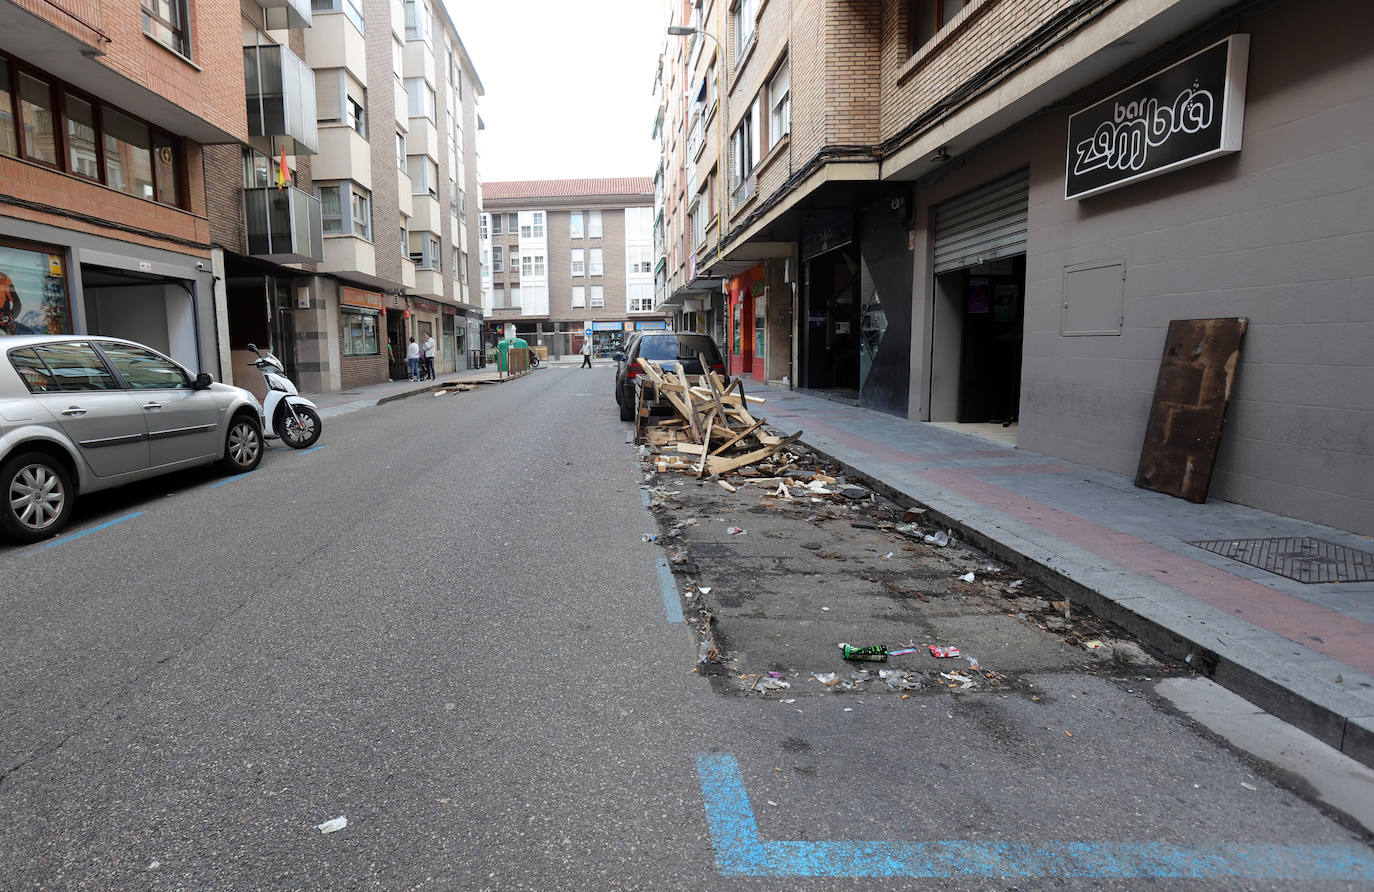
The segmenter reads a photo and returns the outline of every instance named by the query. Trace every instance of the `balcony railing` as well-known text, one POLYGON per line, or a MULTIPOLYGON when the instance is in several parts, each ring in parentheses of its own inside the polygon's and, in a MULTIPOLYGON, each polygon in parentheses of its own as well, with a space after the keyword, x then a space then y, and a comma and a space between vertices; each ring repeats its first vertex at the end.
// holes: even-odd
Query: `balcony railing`
POLYGON ((274 151, 284 147, 289 155, 315 154, 318 148, 317 112, 314 72, 307 64, 283 45, 243 47, 247 101, 247 116, 250 135, 274 137, 274 151))
POLYGON ((279 263, 295 263, 318 262, 323 260, 323 237, 321 203, 318 198, 292 186, 279 190, 274 187, 244 189, 245 223, 249 254, 279 263))

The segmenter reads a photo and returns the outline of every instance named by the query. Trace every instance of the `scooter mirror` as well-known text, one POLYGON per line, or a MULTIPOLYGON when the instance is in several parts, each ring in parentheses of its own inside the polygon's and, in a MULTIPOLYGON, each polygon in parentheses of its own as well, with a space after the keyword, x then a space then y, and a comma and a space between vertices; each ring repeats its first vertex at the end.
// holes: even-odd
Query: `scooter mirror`
POLYGON ((245 346, 250 350, 256 353, 260 352, 259 351, 254 342, 250 342, 245 346))

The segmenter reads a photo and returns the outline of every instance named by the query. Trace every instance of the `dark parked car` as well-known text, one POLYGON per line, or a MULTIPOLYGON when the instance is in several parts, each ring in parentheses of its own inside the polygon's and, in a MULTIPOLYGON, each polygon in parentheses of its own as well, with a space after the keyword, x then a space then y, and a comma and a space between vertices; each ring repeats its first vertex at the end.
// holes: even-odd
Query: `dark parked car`
MULTIPOLYGON (((680 362, 686 375, 699 375, 711 371, 725 374, 725 367, 719 347, 709 335, 695 333, 660 331, 634 333, 625 345, 624 352, 615 354, 616 361, 615 394, 622 421, 633 421, 637 398, 636 394, 637 380, 643 373, 636 360, 642 357, 672 369, 675 362, 680 362), (705 356, 707 368, 703 368, 698 354, 705 356)), ((660 407, 655 404, 649 408, 655 410, 660 407)))

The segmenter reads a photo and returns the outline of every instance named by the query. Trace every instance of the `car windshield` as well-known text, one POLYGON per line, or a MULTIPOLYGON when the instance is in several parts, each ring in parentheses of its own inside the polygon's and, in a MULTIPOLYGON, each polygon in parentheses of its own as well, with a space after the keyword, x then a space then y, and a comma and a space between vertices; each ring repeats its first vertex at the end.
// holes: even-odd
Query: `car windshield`
POLYGON ((666 360, 695 360, 698 353, 704 353, 709 362, 718 359, 717 351, 713 343, 709 338, 668 336, 655 337, 645 336, 642 340, 638 356, 646 359, 659 361, 666 360))

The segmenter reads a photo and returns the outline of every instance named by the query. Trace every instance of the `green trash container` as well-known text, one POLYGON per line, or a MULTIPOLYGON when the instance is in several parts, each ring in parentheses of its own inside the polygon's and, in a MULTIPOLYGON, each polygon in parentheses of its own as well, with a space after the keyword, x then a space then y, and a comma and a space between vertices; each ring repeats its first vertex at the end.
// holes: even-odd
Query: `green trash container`
POLYGON ((508 352, 511 348, 521 348, 528 349, 528 344, 524 339, 517 337, 500 340, 497 345, 498 355, 498 370, 501 372, 510 372, 508 352))

